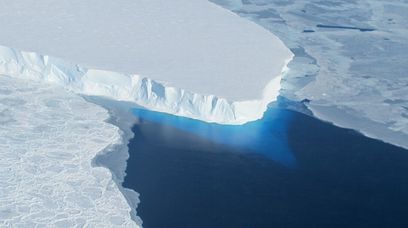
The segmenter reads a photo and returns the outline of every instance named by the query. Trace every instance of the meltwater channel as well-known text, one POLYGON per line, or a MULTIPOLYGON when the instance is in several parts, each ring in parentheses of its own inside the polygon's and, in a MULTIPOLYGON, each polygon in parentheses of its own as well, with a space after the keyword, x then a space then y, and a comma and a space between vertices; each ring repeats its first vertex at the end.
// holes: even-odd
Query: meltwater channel
POLYGON ((148 228, 163 227, 308 227, 371 227, 408 227, 408 151, 404 149, 366 137, 352 130, 339 128, 304 114, 277 107, 270 107, 263 119, 240 126, 223 126, 141 109, 132 110, 139 120, 132 130, 135 135, 128 145, 130 155, 126 171, 127 175, 122 186, 139 191, 141 202, 136 211, 143 221, 143 226, 148 228))

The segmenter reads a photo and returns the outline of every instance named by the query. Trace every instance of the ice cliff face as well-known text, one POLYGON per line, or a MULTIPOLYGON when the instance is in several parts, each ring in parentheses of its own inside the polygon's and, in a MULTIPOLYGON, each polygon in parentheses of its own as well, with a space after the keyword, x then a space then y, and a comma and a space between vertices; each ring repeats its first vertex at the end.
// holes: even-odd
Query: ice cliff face
MULTIPOLYGON (((41 0, 5 0, 0 3, 0 26, 2 30, 0 45, 15 49, 1 48, 2 73, 23 72, 21 76, 39 79, 60 84, 77 93, 106 96, 115 99, 135 102, 151 109, 212 122, 231 124, 238 124, 260 118, 268 103, 274 100, 280 88, 279 82, 286 65, 293 55, 278 37, 256 24, 206 0, 181 0, 175 1, 153 0, 120 0, 116 1, 98 0, 41 0), (34 54, 39 53, 60 58, 60 59, 34 54), (34 53, 22 52, 16 50, 29 51, 34 53)), ((240 1, 232 0, 227 6, 241 7, 240 1)))
POLYGON ((229 101, 223 98, 212 95, 199 94, 179 88, 172 87, 156 81, 137 75, 112 72, 94 69, 88 69, 75 64, 70 63, 60 59, 31 52, 25 52, 2 46, 0 46, 0 74, 28 78, 37 81, 41 81, 60 85, 73 92, 86 95, 103 96, 116 100, 133 102, 152 110, 158 111, 201 120, 208 122, 213 122, 225 124, 240 124, 261 118, 269 103, 275 100, 279 94, 280 86, 280 80, 287 70, 286 65, 282 70, 281 75, 271 75, 271 81, 266 85, 261 99, 240 101, 229 101))

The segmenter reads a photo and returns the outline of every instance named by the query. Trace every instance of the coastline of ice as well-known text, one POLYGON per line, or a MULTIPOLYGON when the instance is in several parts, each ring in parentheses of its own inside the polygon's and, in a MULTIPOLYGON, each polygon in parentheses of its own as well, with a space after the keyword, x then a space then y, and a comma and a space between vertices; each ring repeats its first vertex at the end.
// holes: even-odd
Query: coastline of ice
POLYGON ((135 216, 132 221, 130 214, 131 208, 115 182, 110 171, 106 168, 92 166, 92 160, 97 154, 114 145, 122 143, 120 130, 115 126, 104 121, 109 117, 106 110, 58 87, 16 78, 0 75, 0 142, 1 159, 0 172, 0 226, 11 227, 52 226, 61 227, 86 226, 95 227, 139 227, 142 221, 135 216))
MULTIPOLYGON (((224 98, 220 98, 215 95, 204 95, 178 88, 172 87, 138 75, 126 74, 85 68, 78 65, 69 63, 61 59, 42 55, 36 53, 19 51, 8 47, 0 46, 0 74, 2 74, 60 85, 73 92, 80 94, 92 96, 103 96, 114 100, 131 102, 153 110, 201 120, 208 122, 214 122, 224 124, 242 124, 249 121, 260 119, 267 108, 267 105, 278 97, 280 88, 281 77, 289 70, 284 65, 280 74, 274 77, 264 86, 262 98, 251 100, 230 101, 224 98)), ((289 58, 285 64, 291 60, 289 58)))
POLYGON ((159 0, 129 0, 109 1, 91 0, 87 1, 77 0, 44 1, 26 0, 6 0, 1 3, 3 9, 0 14, 0 25, 2 29, 0 44, 4 46, 0 54, 4 64, 44 74, 43 79, 50 79, 61 84, 66 84, 71 90, 89 95, 103 95, 111 98, 131 101, 155 110, 206 121, 227 124, 240 124, 261 118, 268 103, 275 100, 279 92, 282 73, 294 55, 277 36, 258 25, 206 0, 180 0, 176 2, 159 0), (51 68, 51 74, 58 75, 52 79, 48 77, 47 67, 51 68), (81 84, 73 77, 82 77, 85 82, 81 84))
POLYGON ((129 140, 133 138, 134 134, 131 128, 140 120, 130 111, 138 105, 132 103, 112 100, 97 96, 88 96, 84 97, 87 101, 107 109, 110 117, 107 122, 119 128, 121 133, 121 143, 115 144, 98 154, 93 160, 94 165, 108 168, 112 172, 112 177, 119 189, 127 200, 131 210, 130 214, 133 220, 138 221, 139 225, 141 220, 137 215, 137 207, 140 201, 139 198, 139 194, 132 189, 124 188, 122 184, 126 175, 127 161, 129 157, 129 150, 128 146, 129 140))
POLYGON ((294 59, 289 65, 290 71, 282 81, 281 95, 291 100, 306 101, 305 103, 317 118, 331 122, 336 125, 357 130, 369 137, 376 138, 408 149, 408 83, 406 58, 408 58, 408 29, 406 25, 408 21, 408 4, 403 1, 382 1, 374 0, 356 1, 327 1, 323 2, 319 0, 305 1, 274 1, 256 0, 240 1, 242 5, 236 4, 231 8, 230 0, 212 0, 244 17, 254 21, 275 34, 282 39, 295 55, 294 59))

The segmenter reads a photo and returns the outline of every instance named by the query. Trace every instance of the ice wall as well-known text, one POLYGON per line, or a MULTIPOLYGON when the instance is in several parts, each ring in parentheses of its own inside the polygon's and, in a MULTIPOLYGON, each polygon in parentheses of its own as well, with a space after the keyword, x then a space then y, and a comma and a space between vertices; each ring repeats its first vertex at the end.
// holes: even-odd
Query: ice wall
MULTIPOLYGON (((168 88, 178 88, 177 94, 170 89, 166 91, 172 98, 201 100, 208 106, 215 102, 224 109, 223 114, 230 115, 225 121, 214 116, 214 120, 228 122, 233 114, 241 112, 227 108, 223 97, 229 102, 244 101, 248 104, 264 98, 264 88, 272 80, 280 75, 287 62, 294 56, 278 37, 258 25, 206 0, 179 0, 175 1, 157 0, 84 0, 2 0, 0 4, 0 26, 2 30, 0 45, 26 51, 57 57, 73 63, 77 63, 86 68, 123 73, 127 75, 136 74, 143 78, 148 78, 168 88), (213 95, 219 99, 214 100, 211 96, 201 97, 201 95, 213 95), (189 98, 194 95, 187 91, 197 94, 195 98, 189 98)), ((208 107, 201 106, 178 111, 187 115, 196 116, 195 109, 208 110, 203 115, 210 120, 208 107)), ((245 121, 238 118, 235 122, 245 121)), ((240 2, 233 0, 233 5, 240 2)), ((204 119, 201 115, 196 117, 204 119)))
POLYGON ((40 55, 36 53, 19 51, 8 47, 0 46, 0 74, 11 75, 9 76, 28 78, 33 80, 56 84, 76 93, 87 95, 102 96, 116 100, 133 102, 153 110, 164 112, 205 121, 226 124, 240 124, 261 118, 269 103, 275 100, 279 94, 281 77, 282 78, 288 68, 284 67, 279 75, 271 76, 271 81, 265 86, 261 98, 257 99, 240 101, 230 101, 224 98, 220 98, 215 95, 207 95, 199 94, 179 88, 172 87, 138 75, 126 74, 87 68, 74 64, 69 63, 58 58, 40 55))

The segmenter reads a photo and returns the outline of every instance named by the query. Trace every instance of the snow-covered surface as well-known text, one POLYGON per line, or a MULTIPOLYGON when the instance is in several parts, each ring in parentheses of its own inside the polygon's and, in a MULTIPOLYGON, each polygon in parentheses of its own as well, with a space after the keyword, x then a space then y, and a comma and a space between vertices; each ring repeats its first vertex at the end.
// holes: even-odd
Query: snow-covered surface
POLYGON ((408 148, 408 2, 401 0, 390 1, 380 0, 350 0, 346 1, 328 0, 324 1, 318 0, 302 1, 290 0, 280 1, 258 0, 212 0, 265 27, 281 38, 285 43, 296 55, 293 61, 288 66, 291 70, 285 77, 282 83, 281 95, 294 100, 311 100, 308 106, 316 116, 344 127, 356 129, 369 136, 408 148))
POLYGON ((197 94, 212 95, 232 101, 259 100, 263 98, 265 86, 274 78, 280 76, 283 68, 293 55, 287 47, 274 35, 256 24, 206 0, 179 0, 175 1, 155 0, 119 0, 115 1, 99 0, 40 0, 2 0, 0 4, 0 24, 1 30, 0 45, 15 48, 19 50, 35 52, 61 58, 70 62, 77 63, 89 69, 100 69, 129 74, 136 74, 162 83, 166 86, 183 89, 197 94))
POLYGON ((113 180, 110 171, 105 168, 91 166, 92 160, 96 155, 106 148, 120 142, 120 129, 104 121, 109 117, 106 110, 60 88, 5 76, 0 76, 0 210, 0 227, 135 227, 139 227, 130 216, 131 208, 113 180))

